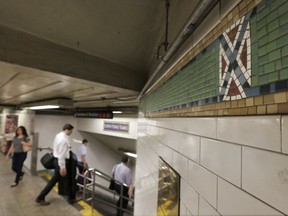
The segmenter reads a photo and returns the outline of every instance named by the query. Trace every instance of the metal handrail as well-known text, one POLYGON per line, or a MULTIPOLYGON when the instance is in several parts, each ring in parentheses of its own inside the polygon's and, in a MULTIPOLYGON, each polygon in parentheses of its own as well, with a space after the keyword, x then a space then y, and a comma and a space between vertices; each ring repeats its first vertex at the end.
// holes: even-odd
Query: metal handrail
POLYGON ((82 176, 84 178, 83 185, 82 185, 78 183, 79 187, 83 188, 83 200, 89 201, 93 201, 91 203, 91 211, 93 211, 94 207, 94 202, 95 200, 113 208, 123 210, 121 211, 133 214, 133 211, 128 210, 122 208, 122 202, 124 198, 133 204, 134 204, 134 198, 128 198, 124 196, 123 195, 123 189, 124 185, 118 181, 114 179, 115 183, 121 185, 121 194, 118 194, 117 192, 110 190, 107 186, 103 186, 103 184, 100 184, 96 182, 97 178, 102 179, 108 182, 109 185, 111 179, 113 179, 112 177, 95 168, 89 168, 89 169, 85 171, 83 175, 79 173, 78 175, 82 176), (115 204, 111 204, 111 202, 106 201, 102 199, 100 199, 95 196, 96 194, 96 188, 103 190, 110 193, 113 197, 114 201, 115 204), (117 206, 115 198, 116 196, 120 198, 120 207, 117 206), (87 197, 87 195, 88 191, 92 192, 92 197, 87 197), (92 173, 92 178, 89 178, 89 172, 92 173))

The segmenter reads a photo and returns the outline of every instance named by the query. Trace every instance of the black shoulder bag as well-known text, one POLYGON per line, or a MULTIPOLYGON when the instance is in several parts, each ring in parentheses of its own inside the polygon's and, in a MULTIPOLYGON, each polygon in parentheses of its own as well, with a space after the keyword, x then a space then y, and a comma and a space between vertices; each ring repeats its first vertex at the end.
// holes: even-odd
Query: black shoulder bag
POLYGON ((111 179, 110 178, 110 182, 109 189, 111 190, 115 190, 115 182, 114 178, 116 169, 118 165, 116 165, 116 166, 111 179))

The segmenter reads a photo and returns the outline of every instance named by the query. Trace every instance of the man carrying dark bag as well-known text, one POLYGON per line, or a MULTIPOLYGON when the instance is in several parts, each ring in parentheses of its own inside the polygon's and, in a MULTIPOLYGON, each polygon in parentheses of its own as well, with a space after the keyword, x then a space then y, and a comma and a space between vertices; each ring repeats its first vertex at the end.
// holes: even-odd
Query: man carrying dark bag
MULTIPOLYGON (((68 137, 72 134, 74 126, 67 124, 63 126, 63 131, 57 134, 54 140, 53 149, 54 161, 53 161, 55 168, 53 176, 47 184, 45 188, 44 188, 36 199, 36 202, 43 206, 49 205, 50 203, 45 201, 46 196, 60 179, 65 179, 66 177, 67 183, 67 188, 68 202, 73 204, 76 200, 76 190, 73 189, 73 181, 71 181, 71 177, 76 173, 76 165, 73 165, 73 161, 69 164, 70 155, 71 155, 70 150, 70 145, 68 137)), ((74 182, 75 184, 75 177, 74 182)))
POLYGON ((123 216, 124 212, 123 209, 126 209, 128 204, 128 199, 132 197, 133 192, 132 175, 130 168, 128 166, 129 157, 126 155, 122 157, 121 163, 114 166, 112 170, 112 175, 115 180, 116 180, 114 185, 116 192, 120 195, 117 204, 117 216, 123 216))

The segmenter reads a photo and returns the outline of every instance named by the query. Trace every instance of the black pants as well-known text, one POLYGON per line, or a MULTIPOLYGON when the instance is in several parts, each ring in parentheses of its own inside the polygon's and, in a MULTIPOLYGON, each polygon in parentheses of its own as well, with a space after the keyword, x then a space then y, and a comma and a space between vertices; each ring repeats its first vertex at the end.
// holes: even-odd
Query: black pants
POLYGON ((20 177, 23 176, 24 173, 22 171, 23 165, 25 160, 27 156, 27 153, 25 152, 18 152, 20 153, 15 153, 13 154, 12 165, 12 170, 17 173, 16 174, 15 183, 18 184, 19 182, 20 177))
MULTIPOLYGON (((88 169, 88 165, 87 163, 87 168, 84 168, 83 162, 79 162, 78 160, 77 165, 77 166, 79 174, 84 175, 85 171, 88 169)), ((83 186, 84 182, 84 178, 82 176, 78 175, 77 178, 77 183, 82 184, 83 186)), ((90 179, 91 177, 90 172, 89 171, 88 176, 90 179)), ((90 181, 89 181, 86 183, 90 183, 90 181)))
POLYGON ((53 177, 50 180, 42 191, 37 198, 37 200, 45 200, 46 195, 52 190, 56 183, 60 181, 61 180, 65 180, 63 181, 67 182, 67 190, 68 200, 74 200, 76 196, 76 192, 75 190, 71 190, 71 186, 72 184, 69 177, 70 175, 71 170, 69 168, 66 163, 66 167, 67 175, 63 177, 59 174, 60 168, 58 164, 58 160, 59 159, 55 158, 53 163, 54 163, 55 168, 53 177))
MULTIPOLYGON (((122 207, 120 208, 125 209, 127 208, 129 195, 128 194, 128 187, 123 186, 123 191, 122 196, 124 196, 124 198, 120 197, 119 198, 118 202, 117 203, 117 207, 122 207), (122 201, 122 206, 121 203, 121 199, 122 201)), ((115 189, 118 194, 121 195, 121 185, 120 185, 116 183, 115 184, 115 189)), ((123 211, 118 208, 117 209, 117 216, 121 216, 123 215, 123 211)))

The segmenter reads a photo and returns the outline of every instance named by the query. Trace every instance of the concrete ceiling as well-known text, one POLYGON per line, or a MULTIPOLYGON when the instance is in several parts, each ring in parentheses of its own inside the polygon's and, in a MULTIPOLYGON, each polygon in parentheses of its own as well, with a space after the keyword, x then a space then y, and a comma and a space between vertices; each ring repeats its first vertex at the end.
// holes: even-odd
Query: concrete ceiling
MULTIPOLYGON (((113 106, 117 107, 138 106, 136 98, 154 69, 159 63, 155 56, 159 44, 164 40, 165 26, 165 0, 48 0, 29 0, 29 2, 21 0, 0 1, 0 104, 17 106, 26 103, 56 98, 68 98, 74 102, 74 107, 100 107, 113 106)), ((168 41, 172 43, 200 0, 172 0, 169 12, 169 30, 168 41)))

